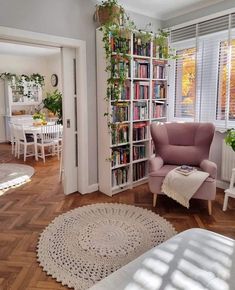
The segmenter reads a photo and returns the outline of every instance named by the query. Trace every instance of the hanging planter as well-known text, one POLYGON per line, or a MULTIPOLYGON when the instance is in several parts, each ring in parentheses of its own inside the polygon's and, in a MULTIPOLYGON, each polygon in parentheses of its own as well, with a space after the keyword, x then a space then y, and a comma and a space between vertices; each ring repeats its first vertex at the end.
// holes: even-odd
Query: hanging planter
POLYGON ((109 23, 110 24, 114 24, 121 25, 123 24, 124 10, 121 6, 119 6, 116 0, 109 0, 107 1, 102 1, 102 4, 96 6, 96 11, 94 17, 95 19, 101 26, 109 23))

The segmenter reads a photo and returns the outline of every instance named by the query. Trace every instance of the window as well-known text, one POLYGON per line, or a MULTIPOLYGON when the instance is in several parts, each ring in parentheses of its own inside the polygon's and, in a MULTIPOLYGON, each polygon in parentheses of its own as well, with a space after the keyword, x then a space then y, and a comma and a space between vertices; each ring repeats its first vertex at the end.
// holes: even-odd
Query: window
POLYGON ((196 55, 196 48, 186 48, 188 49, 178 50, 176 52, 177 57, 175 69, 175 98, 174 117, 179 118, 193 118, 194 116, 195 97, 196 71, 196 59, 195 61, 196 55))
POLYGON ((231 42, 231 50, 229 50, 228 47, 228 42, 224 41, 220 42, 219 66, 218 75, 218 91, 216 119, 219 120, 225 120, 226 114, 226 110, 229 110, 228 119, 231 121, 235 121, 235 38, 231 42), (229 96, 229 106, 227 106, 227 86, 228 84, 229 96), (229 53, 231 51, 231 61, 230 63, 230 58, 229 53), (230 67, 230 73, 228 70, 230 67), (228 83, 228 78, 230 80, 228 83))
POLYGON ((177 59, 171 61, 171 67, 169 73, 169 112, 168 116, 170 121, 188 121, 211 122, 222 129, 231 127, 235 127, 235 13, 233 13, 199 23, 177 29, 171 31, 171 47, 176 53, 177 59))

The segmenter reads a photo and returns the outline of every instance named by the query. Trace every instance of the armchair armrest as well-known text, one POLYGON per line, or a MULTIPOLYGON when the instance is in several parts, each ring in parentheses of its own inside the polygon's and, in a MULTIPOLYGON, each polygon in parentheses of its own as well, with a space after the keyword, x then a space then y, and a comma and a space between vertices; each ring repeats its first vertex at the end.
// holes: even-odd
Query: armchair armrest
POLYGON ((151 158, 149 161, 150 169, 150 173, 158 170, 163 166, 164 162, 162 158, 158 156, 158 157, 151 158))
POLYGON ((216 179, 217 173, 217 165, 213 162, 206 159, 204 159, 200 164, 200 168, 204 171, 208 173, 209 173, 210 177, 214 178, 215 179, 216 179))

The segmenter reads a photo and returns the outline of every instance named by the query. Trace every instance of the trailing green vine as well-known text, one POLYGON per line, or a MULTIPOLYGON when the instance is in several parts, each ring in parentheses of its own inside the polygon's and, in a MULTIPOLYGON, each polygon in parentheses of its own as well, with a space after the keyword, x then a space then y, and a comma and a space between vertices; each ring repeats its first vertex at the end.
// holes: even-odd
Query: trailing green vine
MULTIPOLYGON (((107 122, 109 127, 113 124, 110 120, 112 116, 109 111, 109 102, 110 100, 114 101, 114 104, 117 103, 120 98, 121 92, 125 85, 128 78, 128 75, 130 63, 130 36, 132 31, 136 28, 134 22, 130 20, 129 16, 127 16, 123 7, 118 4, 117 0, 108 0, 103 2, 99 7, 100 8, 108 7, 110 17, 109 17, 108 21, 101 26, 99 30, 103 32, 103 36, 102 40, 104 44, 105 53, 106 61, 106 67, 105 71, 108 73, 107 86, 107 90, 105 98, 107 102, 107 110, 104 114, 107 118, 107 122)), ((122 121, 121 116, 120 117, 120 121, 122 121)))
POLYGON ((5 72, 0 74, 0 79, 5 80, 3 81, 8 81, 12 87, 17 86, 22 87, 25 81, 34 83, 35 86, 39 86, 43 87, 45 84, 45 77, 37 73, 31 75, 21 74, 23 75, 18 75, 10 73, 5 72))

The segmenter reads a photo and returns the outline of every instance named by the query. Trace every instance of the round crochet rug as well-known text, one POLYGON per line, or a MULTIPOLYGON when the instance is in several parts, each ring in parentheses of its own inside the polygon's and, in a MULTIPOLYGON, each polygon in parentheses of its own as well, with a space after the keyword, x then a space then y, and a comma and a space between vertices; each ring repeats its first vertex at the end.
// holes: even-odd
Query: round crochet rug
POLYGON ((0 164, 0 192, 4 192, 8 189, 22 184, 28 181, 34 173, 34 168, 30 166, 22 164, 8 163, 4 163, 0 164))
POLYGON ((176 234, 176 232, 170 223, 158 215, 148 210, 133 206, 121 204, 104 203, 84 206, 68 212, 55 218, 43 232, 40 237, 37 250, 38 260, 45 271, 59 282, 77 290, 87 289, 124 265, 133 260, 156 245, 160 244, 176 234))

